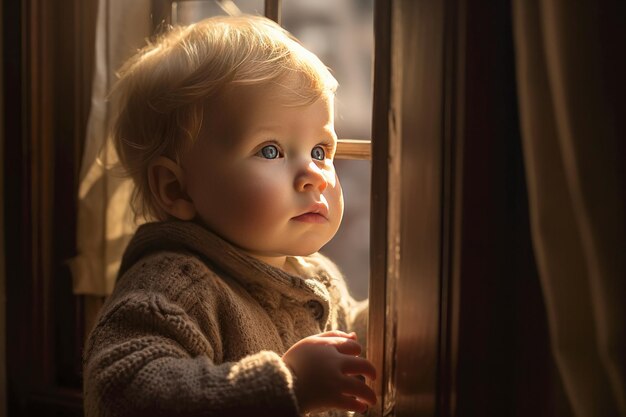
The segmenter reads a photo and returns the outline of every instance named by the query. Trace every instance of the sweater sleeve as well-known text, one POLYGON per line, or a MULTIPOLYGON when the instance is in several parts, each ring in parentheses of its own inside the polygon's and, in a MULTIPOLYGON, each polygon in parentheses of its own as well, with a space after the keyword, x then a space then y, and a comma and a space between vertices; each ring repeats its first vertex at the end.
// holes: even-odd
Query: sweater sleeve
POLYGON ((158 294, 142 294, 134 293, 107 308, 89 339, 85 350, 84 380, 85 416, 196 416, 253 415, 294 416, 298 415, 291 373, 278 355, 270 351, 263 351, 243 358, 237 362, 214 363, 214 347, 190 316, 180 307, 158 294))

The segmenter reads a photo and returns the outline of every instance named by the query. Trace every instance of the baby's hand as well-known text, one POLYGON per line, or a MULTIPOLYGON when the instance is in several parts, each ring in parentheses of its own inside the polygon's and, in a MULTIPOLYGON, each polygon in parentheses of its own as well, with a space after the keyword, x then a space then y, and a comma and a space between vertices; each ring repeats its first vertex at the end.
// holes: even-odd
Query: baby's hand
POLYGON ((372 379, 376 379, 376 372, 374 366, 367 360, 358 356, 361 352, 361 347, 356 341, 355 333, 348 334, 340 331, 331 331, 305 338, 296 343, 283 355, 282 359, 292 371, 296 378, 295 389, 301 413, 317 410, 334 408, 351 411, 364 412, 376 403, 376 395, 364 382, 362 376, 372 379))

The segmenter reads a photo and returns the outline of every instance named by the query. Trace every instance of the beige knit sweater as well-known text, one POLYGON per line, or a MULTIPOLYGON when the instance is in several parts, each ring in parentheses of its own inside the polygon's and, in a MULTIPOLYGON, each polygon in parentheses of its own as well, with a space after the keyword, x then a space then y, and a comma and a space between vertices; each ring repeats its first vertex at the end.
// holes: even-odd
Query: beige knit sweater
POLYGON ((140 227, 125 252, 115 290, 103 307, 97 324, 87 340, 84 358, 85 416, 298 416, 293 377, 281 359, 281 355, 298 340, 325 330, 364 328, 366 303, 356 303, 350 298, 340 273, 334 265, 321 255, 290 259, 302 277, 292 275, 252 258, 204 228, 191 222, 148 223, 140 227))

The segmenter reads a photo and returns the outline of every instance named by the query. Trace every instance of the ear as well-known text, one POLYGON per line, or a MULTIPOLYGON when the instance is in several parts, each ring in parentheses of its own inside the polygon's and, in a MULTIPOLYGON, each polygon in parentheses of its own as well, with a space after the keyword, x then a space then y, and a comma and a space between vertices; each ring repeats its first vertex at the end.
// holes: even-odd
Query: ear
POLYGON ((175 162, 168 158, 160 156, 151 163, 148 168, 148 179, 151 192, 160 208, 172 216, 181 220, 190 220, 194 218, 196 214, 196 209, 192 201, 185 191, 185 183, 184 172, 175 162))

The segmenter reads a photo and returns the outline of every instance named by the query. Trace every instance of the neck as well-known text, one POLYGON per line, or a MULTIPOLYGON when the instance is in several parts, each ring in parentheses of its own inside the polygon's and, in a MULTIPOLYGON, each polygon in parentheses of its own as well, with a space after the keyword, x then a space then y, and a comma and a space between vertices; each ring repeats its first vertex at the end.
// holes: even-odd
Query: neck
POLYGON ((285 256, 267 256, 261 255, 254 253, 248 252, 249 255, 265 263, 270 265, 288 272, 287 268, 288 264, 286 261, 287 257, 285 256))

